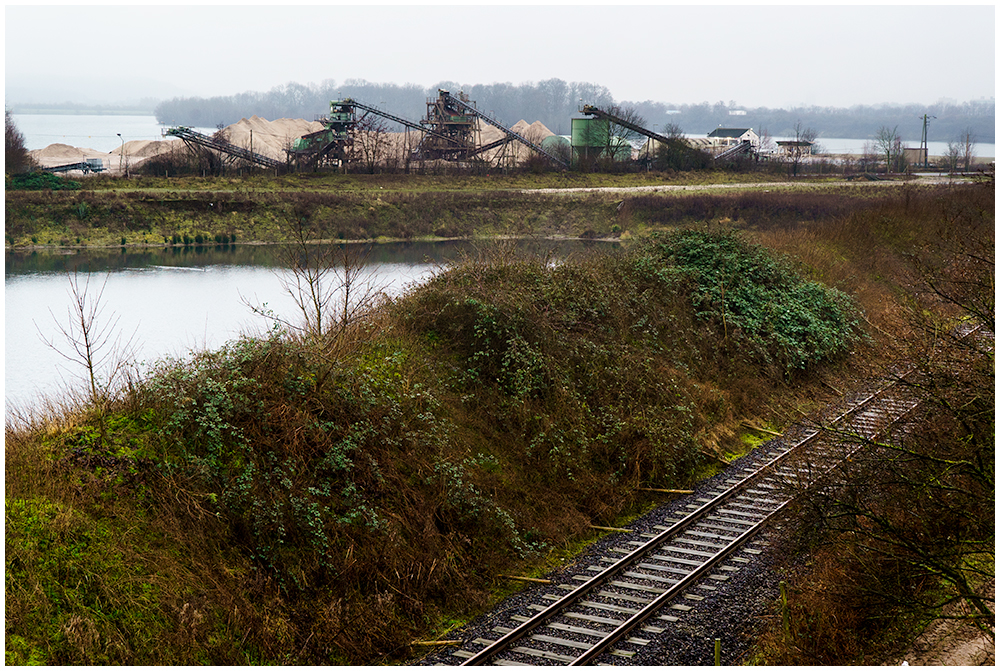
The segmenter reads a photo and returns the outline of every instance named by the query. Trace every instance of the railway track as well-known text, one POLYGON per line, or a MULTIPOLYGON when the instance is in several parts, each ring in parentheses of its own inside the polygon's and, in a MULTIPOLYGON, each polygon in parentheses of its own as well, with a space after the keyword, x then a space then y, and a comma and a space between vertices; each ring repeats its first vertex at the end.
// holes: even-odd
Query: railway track
POLYGON ((647 644, 726 583, 760 551, 751 541, 802 492, 822 484, 839 465, 869 440, 883 438, 895 424, 906 418, 920 403, 910 386, 892 381, 857 399, 821 428, 809 429, 792 441, 771 441, 741 469, 685 505, 687 513, 676 514, 637 538, 622 533, 622 540, 569 580, 542 592, 540 602, 527 605, 533 615, 515 614, 493 627, 494 638, 477 637, 451 653, 463 665, 575 665, 628 663, 647 644))

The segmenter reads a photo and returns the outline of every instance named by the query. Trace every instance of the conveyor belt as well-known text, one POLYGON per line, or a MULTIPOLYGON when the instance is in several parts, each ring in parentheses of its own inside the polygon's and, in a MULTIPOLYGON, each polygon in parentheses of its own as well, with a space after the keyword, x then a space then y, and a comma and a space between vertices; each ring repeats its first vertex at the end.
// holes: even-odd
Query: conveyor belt
POLYGON ((186 127, 176 127, 165 130, 165 135, 178 137, 187 142, 210 148, 237 158, 243 159, 264 167, 277 169, 285 166, 284 162, 253 152, 223 140, 219 140, 186 127))

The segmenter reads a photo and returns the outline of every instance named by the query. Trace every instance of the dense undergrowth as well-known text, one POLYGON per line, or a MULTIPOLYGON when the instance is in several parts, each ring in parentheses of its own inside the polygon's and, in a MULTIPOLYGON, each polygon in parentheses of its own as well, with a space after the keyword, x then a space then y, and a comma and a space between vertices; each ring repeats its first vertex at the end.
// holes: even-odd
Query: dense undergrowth
MULTIPOLYGON (((995 575, 995 314, 995 238, 992 187, 967 191, 962 199, 939 199, 937 225, 921 234, 912 228, 902 239, 911 250, 907 255, 911 272, 907 287, 922 309, 909 310, 891 320, 899 330, 880 336, 916 373, 905 381, 924 401, 892 435, 870 440, 844 436, 863 448, 839 469, 833 485, 802 498, 788 529, 796 529, 777 552, 805 559, 788 566, 788 605, 776 605, 773 623, 755 645, 754 662, 772 665, 899 664, 918 632, 938 617, 960 621, 984 638, 994 639, 995 601, 990 594, 995 575), (984 326, 986 335, 962 337, 956 323, 984 326)), ((884 239, 895 217, 886 210, 865 229, 876 239, 884 239)), ((908 201, 899 215, 920 218, 921 204, 908 201)), ((870 264, 895 274, 880 251, 870 264)))
POLYGON ((407 657, 413 639, 426 638, 486 606, 501 574, 543 565, 563 547, 590 535, 589 524, 609 524, 651 502, 638 488, 684 488, 739 449, 739 423, 751 417, 784 423, 791 408, 821 399, 825 381, 850 372, 861 352, 878 357, 894 314, 918 304, 908 292, 903 256, 933 239, 943 212, 984 203, 973 191, 954 190, 886 197, 849 215, 736 232, 690 229, 633 243, 621 252, 562 260, 519 256, 506 244, 465 259, 400 298, 353 308, 351 318, 331 316, 327 331, 305 332, 280 328, 160 366, 145 380, 132 380, 103 410, 82 403, 59 414, 8 423, 6 434, 6 658, 8 663, 380 663, 407 657), (799 257, 777 257, 755 240, 799 257), (803 265, 800 251, 824 249, 803 265))

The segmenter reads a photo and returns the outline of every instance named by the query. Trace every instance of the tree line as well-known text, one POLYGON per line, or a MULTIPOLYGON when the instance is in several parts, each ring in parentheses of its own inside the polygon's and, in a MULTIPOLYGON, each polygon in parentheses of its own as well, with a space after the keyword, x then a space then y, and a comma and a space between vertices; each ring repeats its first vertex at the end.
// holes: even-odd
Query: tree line
POLYGON ((318 84, 287 83, 265 92, 250 91, 228 96, 176 98, 159 103, 153 111, 159 123, 200 127, 223 127, 255 115, 271 120, 282 118, 300 118, 312 120, 328 113, 330 100, 350 97, 416 122, 425 117, 427 100, 437 97, 438 88, 466 94, 479 110, 510 127, 522 118, 530 123, 538 120, 558 135, 570 134, 570 119, 579 117, 582 104, 604 107, 612 105, 631 109, 647 121, 649 130, 679 127, 689 136, 704 136, 719 126, 749 128, 777 137, 793 137, 796 123, 817 129, 818 138, 875 138, 879 127, 897 127, 905 141, 920 141, 924 115, 931 117, 928 127, 928 141, 953 141, 969 129, 980 142, 995 142, 995 99, 962 102, 942 101, 931 104, 903 104, 859 105, 847 108, 805 106, 792 108, 740 107, 735 101, 688 104, 652 101, 616 101, 608 88, 598 84, 551 79, 526 83, 461 84, 445 80, 427 88, 412 84, 398 85, 349 78, 341 83, 331 79, 318 84))

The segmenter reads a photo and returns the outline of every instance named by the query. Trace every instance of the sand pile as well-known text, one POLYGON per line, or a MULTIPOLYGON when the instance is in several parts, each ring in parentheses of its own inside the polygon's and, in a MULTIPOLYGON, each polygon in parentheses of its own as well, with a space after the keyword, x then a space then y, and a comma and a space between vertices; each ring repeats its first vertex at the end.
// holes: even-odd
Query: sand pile
MULTIPOLYGON (((319 122, 285 118, 269 121, 255 115, 222 129, 223 136, 232 144, 281 161, 286 160, 286 152, 297 139, 307 134, 323 130, 323 125, 319 122)), ((42 167, 53 167, 100 157, 109 172, 117 173, 125 160, 132 169, 146 159, 183 147, 184 143, 179 138, 168 137, 163 140, 135 140, 125 142, 124 146, 107 153, 87 148, 78 148, 63 144, 53 144, 43 149, 30 152, 33 159, 42 167)), ((416 131, 385 134, 386 148, 384 154, 400 156, 413 150, 423 134, 416 131)), ((523 119, 513 125, 512 130, 539 146, 542 140, 554 134, 539 121, 529 124, 523 119)), ((532 153, 530 149, 519 142, 512 142, 483 154, 487 161, 496 161, 501 155, 512 156, 514 161, 524 160, 532 153)), ((479 142, 486 145, 504 138, 504 134, 500 129, 479 121, 479 142)))
POLYGON ((80 162, 88 158, 108 158, 107 153, 88 148, 79 148, 60 143, 56 143, 48 146, 43 149, 30 151, 29 154, 34 161, 44 167, 51 167, 80 162))
MULTIPOLYGON (((539 121, 530 124, 522 119, 511 126, 511 130, 535 145, 540 146, 544 138, 555 134, 539 121)), ((496 162, 505 151, 508 157, 512 156, 513 162, 518 163, 525 160, 534 153, 532 149, 518 141, 512 141, 505 146, 484 153, 484 157, 492 162, 496 162)), ((486 133, 482 137, 482 145, 500 139, 505 135, 499 129, 489 126, 492 131, 490 135, 492 139, 487 140, 486 133)))
POLYGON ((120 167, 124 167, 123 158, 133 167, 144 160, 184 145, 180 140, 172 138, 161 141, 129 141, 124 143, 124 147, 119 147, 109 153, 88 148, 74 147, 59 143, 50 145, 42 149, 29 152, 33 160, 41 167, 52 167, 81 162, 87 159, 101 158, 108 172, 118 172, 120 167))
POLYGON ((231 143, 277 160, 286 160, 286 149, 290 149, 295 140, 307 134, 323 130, 323 125, 318 122, 309 122, 302 119, 291 119, 285 118, 269 121, 255 115, 248 119, 244 118, 222 130, 226 138, 231 143))
MULTIPOLYGON (((147 158, 159 155, 182 146, 182 142, 176 138, 172 138, 159 141, 151 141, 147 140, 129 141, 124 144, 124 155, 129 158, 147 158)), ((113 156, 123 153, 121 148, 112 152, 113 156)))
POLYGON ((545 138, 555 134, 550 130, 540 121, 536 121, 529 125, 526 121, 522 119, 512 126, 511 130, 521 135, 530 141, 538 145, 545 138))

